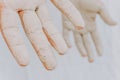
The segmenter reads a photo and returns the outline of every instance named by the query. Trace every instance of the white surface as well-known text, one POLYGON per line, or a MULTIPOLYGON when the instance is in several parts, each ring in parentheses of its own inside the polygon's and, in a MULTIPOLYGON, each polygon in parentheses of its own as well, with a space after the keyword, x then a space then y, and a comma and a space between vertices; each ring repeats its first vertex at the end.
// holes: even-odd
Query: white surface
MULTIPOLYGON (((120 38, 119 34, 120 27, 114 27, 112 28, 104 24, 98 16, 98 21, 97 19, 98 25, 98 29, 100 33, 101 38, 103 43, 104 52, 102 57, 98 57, 95 54, 96 58, 96 61, 93 63, 92 64, 88 63, 87 59, 82 58, 79 54, 75 46, 73 38, 71 33, 71 41, 73 45, 73 48, 72 48, 68 51, 66 55, 62 56, 59 55, 55 52, 58 62, 58 65, 56 69, 52 71, 46 71, 43 67, 42 65, 30 44, 25 35, 24 36, 26 40, 26 43, 28 47, 30 53, 31 59, 31 63, 28 67, 24 68, 19 67, 16 63, 6 45, 3 40, 1 36, 0 37, 0 60, 0 80, 120 80, 119 76, 120 72, 120 62, 119 58, 120 54, 119 55, 120 49, 119 50, 120 44, 120 38)), ((119 0, 110 0, 109 4, 108 4, 108 0, 105 1, 103 0, 106 4, 106 5, 109 5, 110 9, 110 11, 114 18, 120 22, 120 12, 118 8, 117 5, 120 6, 119 4, 120 2, 119 0), (117 12, 119 11, 119 13, 117 12)), ((54 5, 49 4, 50 12, 52 12, 51 14, 54 19, 53 20, 55 23, 57 28, 58 26, 61 30, 62 31, 61 27, 62 27, 61 23, 61 19, 59 11, 54 7, 52 6, 54 5)), ((22 29, 21 27, 21 30, 23 33, 22 29)), ((96 54, 96 52, 94 53, 96 54)), ((93 48, 94 50, 94 47, 93 48)))

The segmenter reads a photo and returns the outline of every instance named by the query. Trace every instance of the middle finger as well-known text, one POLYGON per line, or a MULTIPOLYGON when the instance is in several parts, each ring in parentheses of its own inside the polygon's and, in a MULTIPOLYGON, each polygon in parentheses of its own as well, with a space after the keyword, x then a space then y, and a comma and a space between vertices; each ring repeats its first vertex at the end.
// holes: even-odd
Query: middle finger
POLYGON ((27 10, 29 11, 24 11, 20 12, 20 16, 22 21, 23 21, 24 27, 24 29, 33 46, 36 51, 36 52, 38 55, 40 59, 44 65, 47 69, 54 69, 56 65, 56 63, 55 56, 54 56, 49 44, 47 38, 45 36, 44 32, 43 32, 41 24, 35 12, 36 11, 31 11, 27 10))

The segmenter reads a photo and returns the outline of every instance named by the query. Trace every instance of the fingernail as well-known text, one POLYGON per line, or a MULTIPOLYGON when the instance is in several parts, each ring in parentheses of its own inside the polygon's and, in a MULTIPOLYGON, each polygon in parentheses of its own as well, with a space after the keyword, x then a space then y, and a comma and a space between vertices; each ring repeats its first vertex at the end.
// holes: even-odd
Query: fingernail
POLYGON ((90 59, 89 62, 92 63, 94 62, 94 59, 90 59))

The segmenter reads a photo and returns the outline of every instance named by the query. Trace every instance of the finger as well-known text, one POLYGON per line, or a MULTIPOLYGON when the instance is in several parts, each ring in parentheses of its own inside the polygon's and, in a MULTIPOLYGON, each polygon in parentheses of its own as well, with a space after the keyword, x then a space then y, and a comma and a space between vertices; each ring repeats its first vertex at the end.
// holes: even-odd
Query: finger
POLYGON ((19 65, 20 64, 21 66, 25 66, 28 65, 29 61, 29 59, 28 52, 24 43, 24 41, 21 34, 20 33, 18 26, 19 24, 19 18, 17 14, 17 13, 14 12, 8 9, 3 9, 1 13, 1 26, 2 34, 4 38, 6 43, 7 43, 8 47, 10 50, 12 54, 15 58, 19 65))
POLYGON ((80 13, 69 0, 51 0, 51 2, 64 14, 67 18, 68 16, 68 18, 74 25, 77 30, 79 30, 83 29, 85 25, 82 17, 80 13))
POLYGON ((99 56, 102 56, 103 50, 102 52, 102 47, 101 43, 102 45, 100 38, 99 39, 99 35, 96 29, 95 31, 91 32, 91 35, 93 40, 96 47, 96 49, 98 53, 99 56))
POLYGON ((33 46, 36 51, 36 53, 37 53, 39 57, 46 69, 50 70, 55 68, 56 64, 55 56, 54 56, 49 44, 47 38, 45 36, 44 32, 43 32, 41 24, 35 12, 33 11, 26 11, 28 10, 20 12, 19 12, 21 19, 24 25, 24 29, 27 35, 33 46))
POLYGON ((69 30, 65 27, 63 27, 63 36, 66 42, 68 47, 71 48, 72 46, 71 42, 70 41, 70 30, 69 30))
POLYGON ((61 54, 67 53, 65 52, 69 49, 68 48, 64 40, 64 39, 60 33, 57 29, 53 24, 52 20, 50 16, 45 2, 44 2, 38 7, 40 8, 36 11, 39 18, 42 24, 43 28, 44 31, 49 41, 54 48, 61 54))
POLYGON ((73 31, 74 29, 73 23, 72 25, 71 22, 64 16, 62 16, 63 29, 63 36, 69 48, 73 47, 72 46, 72 45, 70 41, 70 31, 73 31))
POLYGON ((92 45, 91 46, 90 36, 91 38, 90 33, 85 33, 87 34, 83 34, 82 38, 83 37, 84 44, 87 51, 88 57, 89 62, 93 62, 94 60, 93 51, 91 47, 92 45))
POLYGON ((109 25, 113 26, 117 24, 112 18, 109 13, 105 7, 103 7, 103 4, 100 8, 99 13, 98 11, 99 14, 103 20, 103 21, 109 25))
POLYGON ((69 30, 73 31, 77 31, 79 30, 75 30, 74 25, 67 19, 69 18, 66 18, 63 14, 62 17, 63 27, 65 27, 69 30))
POLYGON ((81 56, 86 57, 87 56, 87 52, 85 47, 83 43, 83 40, 81 36, 78 32, 74 32, 74 37, 76 45, 78 49, 81 54, 81 56))

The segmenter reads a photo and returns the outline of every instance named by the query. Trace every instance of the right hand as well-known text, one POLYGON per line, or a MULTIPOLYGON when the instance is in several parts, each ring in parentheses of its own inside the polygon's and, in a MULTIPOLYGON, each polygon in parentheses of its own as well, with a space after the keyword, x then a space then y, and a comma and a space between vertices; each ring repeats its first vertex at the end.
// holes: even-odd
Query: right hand
POLYGON ((100 37, 99 39, 99 34, 96 28, 97 27, 96 22, 96 16, 99 15, 105 23, 111 26, 117 25, 116 24, 116 23, 111 17, 109 13, 103 3, 99 0, 71 0, 71 1, 76 7, 78 9, 82 16, 84 21, 85 21, 85 28, 81 30, 79 30, 79 31, 75 29, 73 24, 64 16, 63 17, 63 35, 68 45, 68 47, 71 47, 71 43, 69 39, 69 31, 73 31, 74 36, 76 45, 78 49, 83 57, 88 56, 88 58, 89 62, 93 62, 94 60, 93 51, 91 47, 92 47, 90 38, 94 42, 96 50, 97 50, 98 55, 100 55, 101 56, 103 52, 100 37))
MULTIPOLYGON (((18 27, 20 21, 20 19, 22 23, 21 23, 27 36, 35 50, 40 59, 44 65, 46 69, 54 69, 56 66, 56 60, 52 50, 51 47, 52 46, 59 52, 57 53, 64 54, 68 49, 68 48, 62 36, 58 30, 56 28, 53 23, 47 8, 46 1, 47 0, 0 0, 0 9, 1 31, 2 35, 12 54, 18 63, 19 64, 22 66, 24 66, 28 65, 30 60, 29 61, 28 51, 24 42, 24 39, 23 39, 18 27)), ((55 6, 59 8, 62 12, 65 16, 66 15, 77 28, 80 29, 84 26, 82 22, 81 16, 77 10, 69 1, 70 0, 51 0, 55 6), (74 12, 75 13, 70 13, 70 12, 74 12)))

